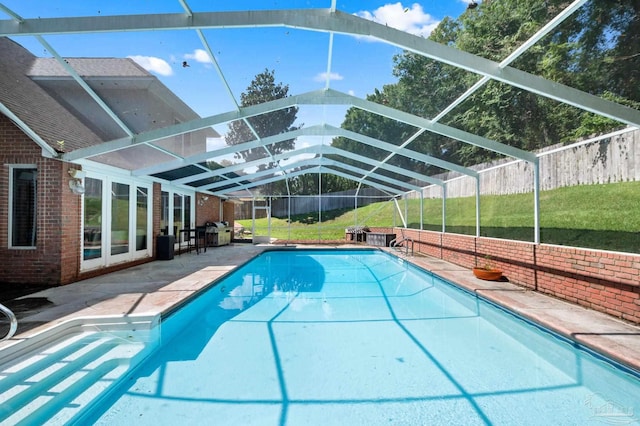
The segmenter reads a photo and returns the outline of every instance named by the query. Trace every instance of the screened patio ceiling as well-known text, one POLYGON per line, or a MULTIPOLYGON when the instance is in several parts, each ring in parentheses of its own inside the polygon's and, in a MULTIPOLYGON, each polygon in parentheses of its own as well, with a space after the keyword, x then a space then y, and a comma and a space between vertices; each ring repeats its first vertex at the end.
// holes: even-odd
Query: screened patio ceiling
POLYGON ((78 2, 73 17, 53 6, 44 10, 35 9, 26 2, 17 0, 0 3, 0 35, 12 38, 39 56, 54 57, 118 129, 104 143, 73 149, 55 150, 51 143, 19 119, 19 114, 2 104, 0 111, 11 118, 42 147, 44 154, 71 162, 94 161, 128 170, 134 176, 148 176, 222 197, 244 193, 251 196, 262 192, 265 184, 311 173, 337 175, 395 196, 430 185, 444 186, 444 181, 394 165, 394 158, 402 156, 477 179, 477 171, 424 153, 412 144, 423 132, 431 132, 534 165, 534 191, 538 199, 537 155, 440 122, 491 80, 618 121, 622 125, 640 127, 639 111, 513 67, 512 63, 558 26, 569 20, 588 0, 576 0, 564 8, 500 63, 428 40, 424 35, 396 28, 334 0, 260 2, 262 9, 243 9, 244 1, 222 2, 183 0, 156 2, 107 2, 99 6, 78 2), (96 82, 85 76, 63 58, 133 57, 144 52, 147 59, 159 56, 160 47, 177 52, 194 52, 166 61, 173 71, 160 77, 162 82, 202 118, 154 126, 151 130, 137 131, 129 124, 132 117, 142 111, 114 109, 101 98, 96 82), (454 66, 478 76, 475 84, 465 90, 436 116, 423 117, 368 100, 366 95, 381 85, 397 80, 392 74, 392 56, 406 50, 454 66), (410 135, 400 140, 380 140, 339 127, 347 110, 355 108, 407 125, 410 135), (256 74, 266 69, 274 69, 276 80, 289 85, 288 97, 242 107, 241 95, 256 74), (289 108, 298 108, 295 130, 269 135, 252 126, 250 119, 289 108), (330 145, 337 136, 386 152, 383 161, 330 145), (230 145, 227 137, 234 122, 243 122, 250 130, 248 138, 230 145), (282 153, 270 152, 274 143, 295 139, 295 149, 282 153), (202 137, 202 129, 214 130, 207 139, 185 150, 185 141, 202 137), (246 161, 237 153, 248 150, 263 151, 257 160, 246 161), (369 81, 373 86, 353 91, 348 84, 369 81), (276 166, 263 171, 264 164, 276 166), (297 78, 307 72, 308 78, 297 78))

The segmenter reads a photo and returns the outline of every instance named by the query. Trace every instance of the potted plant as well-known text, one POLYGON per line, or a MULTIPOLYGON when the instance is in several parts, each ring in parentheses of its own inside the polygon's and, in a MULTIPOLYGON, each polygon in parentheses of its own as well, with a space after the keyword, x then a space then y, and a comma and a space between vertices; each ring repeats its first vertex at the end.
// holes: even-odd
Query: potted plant
POLYGON ((485 257, 486 260, 484 266, 477 266, 473 268, 473 272, 476 277, 480 279, 494 281, 501 279, 503 273, 501 269, 492 266, 490 262, 491 259, 489 255, 485 257))

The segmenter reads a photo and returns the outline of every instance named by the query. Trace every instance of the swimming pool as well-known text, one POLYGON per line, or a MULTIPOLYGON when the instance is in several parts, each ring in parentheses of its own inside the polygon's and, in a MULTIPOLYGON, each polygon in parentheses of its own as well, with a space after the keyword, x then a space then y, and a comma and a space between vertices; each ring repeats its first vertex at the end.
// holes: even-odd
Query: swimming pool
POLYGON ((168 317, 160 326, 161 345, 140 365, 120 377, 110 391, 73 420, 78 424, 215 424, 220 425, 407 424, 637 424, 640 413, 640 381, 636 375, 574 345, 401 260, 380 251, 293 251, 265 252, 168 317))

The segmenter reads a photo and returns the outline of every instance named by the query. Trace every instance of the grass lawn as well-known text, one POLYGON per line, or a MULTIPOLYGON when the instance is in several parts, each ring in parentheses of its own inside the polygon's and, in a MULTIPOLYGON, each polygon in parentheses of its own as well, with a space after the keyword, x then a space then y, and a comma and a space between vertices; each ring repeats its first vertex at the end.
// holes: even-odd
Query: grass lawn
MULTIPOLYGON (((627 182, 613 184, 576 186, 540 192, 540 211, 541 241, 545 243, 640 253, 640 182, 627 182)), ((420 200, 399 201, 400 213, 393 202, 387 201, 373 204, 353 210, 323 212, 323 217, 319 218, 317 212, 285 218, 271 218, 271 236, 278 239, 319 241, 328 240, 344 240, 344 229, 352 225, 377 226, 402 226, 402 217, 406 218, 409 228, 420 228, 420 200)), ((485 236, 529 241, 533 241, 534 209, 533 193, 502 196, 481 196, 481 235, 485 236)), ((475 197, 448 199, 446 209, 447 214, 446 227, 447 232, 475 235, 475 197)), ((442 201, 438 199, 425 199, 423 203, 422 228, 438 231, 442 230, 442 201)), ((256 223, 256 235, 268 235, 267 219, 258 219, 256 223)), ((250 219, 237 221, 247 229, 251 229, 252 223, 250 219)))

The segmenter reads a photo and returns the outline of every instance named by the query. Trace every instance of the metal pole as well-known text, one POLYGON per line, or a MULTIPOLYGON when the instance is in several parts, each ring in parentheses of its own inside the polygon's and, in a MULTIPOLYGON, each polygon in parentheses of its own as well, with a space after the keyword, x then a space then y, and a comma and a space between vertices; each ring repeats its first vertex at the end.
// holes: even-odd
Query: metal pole
POLYGON ((268 220, 268 243, 270 243, 271 235, 271 204, 272 198, 270 197, 268 197, 266 203, 267 201, 267 207, 266 205, 267 210, 268 220))
POLYGON ((291 195, 289 192, 288 197, 288 240, 291 241, 291 195))
POLYGON ((404 194, 403 197, 404 201, 405 213, 406 222, 405 227, 407 227, 409 222, 408 209, 408 200, 406 196, 406 194, 404 194))
POLYGON ((442 195, 443 193, 442 202, 442 233, 446 232, 446 203, 447 195, 446 182, 442 187, 442 195))
POLYGON ((420 230, 423 230, 424 214, 423 213, 424 205, 424 196, 423 191, 420 191, 420 230))
POLYGON ((321 241, 321 228, 322 200, 321 195, 322 193, 321 187, 322 183, 322 174, 320 171, 318 174, 318 241, 321 241))
POLYGON ((534 244, 540 244, 540 179, 539 160, 538 159, 533 163, 534 171, 534 244))
POLYGON ((255 245, 255 200, 256 202, 255 197, 252 197, 252 232, 252 239, 255 245))
POLYGON ((480 237, 480 177, 479 175, 475 177, 476 181, 476 237, 480 237))
POLYGON ((354 226, 358 226, 358 198, 361 186, 361 183, 359 183, 355 193, 354 196, 354 202, 355 206, 354 215, 354 226))
MULTIPOLYGON (((393 199, 396 209, 398 215, 399 215, 402 222, 403 227, 406 228, 407 228, 407 223, 405 218, 406 217, 402 215, 402 212, 396 197, 393 198, 393 199)), ((394 221, 394 227, 395 225, 395 219, 394 221)))

